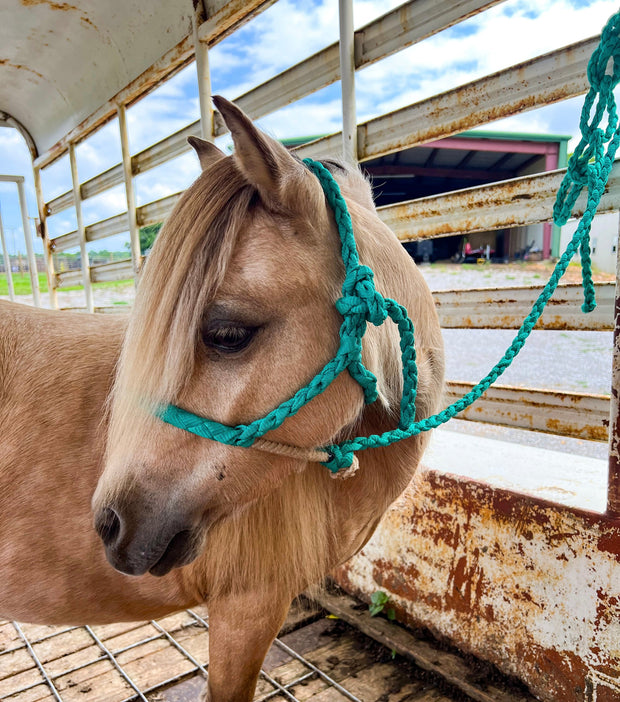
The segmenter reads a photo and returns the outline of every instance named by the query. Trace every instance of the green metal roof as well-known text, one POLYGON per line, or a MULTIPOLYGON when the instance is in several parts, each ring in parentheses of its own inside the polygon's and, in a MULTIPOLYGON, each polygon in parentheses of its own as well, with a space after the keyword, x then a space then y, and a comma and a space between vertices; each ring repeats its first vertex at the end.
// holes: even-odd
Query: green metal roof
POLYGON ((554 142, 561 141, 568 141, 574 137, 571 135, 562 135, 534 133, 510 132, 480 130, 469 130, 454 136, 469 138, 482 138, 527 141, 550 141, 554 142))

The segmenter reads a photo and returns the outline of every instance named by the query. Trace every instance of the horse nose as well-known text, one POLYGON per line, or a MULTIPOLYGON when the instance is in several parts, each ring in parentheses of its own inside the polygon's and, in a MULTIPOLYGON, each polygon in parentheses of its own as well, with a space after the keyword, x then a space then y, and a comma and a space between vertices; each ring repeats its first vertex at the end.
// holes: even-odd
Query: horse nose
POLYGON ((117 540, 121 532, 122 522, 120 517, 116 511, 110 507, 102 507, 95 516, 95 529, 105 546, 112 546, 117 540))

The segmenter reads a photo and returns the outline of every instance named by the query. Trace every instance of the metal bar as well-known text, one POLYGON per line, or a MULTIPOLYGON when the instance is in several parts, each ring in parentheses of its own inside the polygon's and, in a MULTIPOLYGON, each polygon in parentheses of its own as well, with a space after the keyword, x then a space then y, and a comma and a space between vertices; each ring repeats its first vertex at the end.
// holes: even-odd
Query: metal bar
MULTIPOLYGON (((582 94, 589 88, 586 72, 588 60, 600 41, 598 36, 571 45, 493 74, 476 81, 360 124, 358 128, 358 154, 361 161, 373 158, 462 132, 498 119, 582 94), (479 107, 472 111, 472 105, 479 107)), ((338 153, 334 146, 342 138, 340 132, 296 148, 297 153, 302 157, 338 153)))
MULTIPOLYGON (((82 285, 83 281, 83 273, 81 269, 76 270, 72 270, 56 273, 57 282, 57 288, 82 285)), ((85 307, 85 310, 92 311, 85 307)))
POLYGON ((138 276, 142 262, 139 228, 137 220, 135 194, 134 189, 131 158, 126 115, 126 109, 124 105, 119 104, 117 109, 121 146, 123 170, 127 207, 127 217, 130 236, 130 245, 134 276, 138 276))
MULTIPOLYGON (((543 289, 542 286, 521 286, 495 289, 489 288, 463 290, 435 291, 433 296, 442 328, 468 329, 518 329, 543 289)), ((580 310, 583 299, 583 290, 581 284, 571 284, 559 286, 547 306, 536 328, 550 330, 574 330, 609 331, 613 329, 613 311, 615 288, 614 283, 604 283, 595 285, 597 306, 593 313, 585 314, 580 310)))
MULTIPOLYGON (((611 388, 611 400, 609 424, 610 428, 609 445, 609 461, 607 507, 606 515, 613 519, 620 519, 620 237, 617 244, 615 301, 611 388)), ((619 222, 619 236, 620 234, 620 220, 619 222)))
MULTIPOLYGON (((457 417, 464 419, 519 428, 594 441, 607 441, 610 400, 608 396, 580 393, 558 392, 500 385, 494 385, 489 388, 482 397, 457 417)), ((446 405, 460 398, 472 389, 475 383, 450 381, 446 383, 446 390, 444 398, 446 405)))
POLYGON ((10 257, 7 249, 3 225, 1 211, 0 212, 0 239, 6 275, 7 279, 9 298, 13 302, 15 297, 13 278, 12 274, 10 257))
POLYGON ((134 265, 131 259, 113 262, 90 267, 91 282, 96 283, 115 281, 126 280, 133 278, 134 273, 134 265))
POLYGON ((339 0, 339 28, 340 34, 339 51, 341 80, 343 139, 343 159, 351 164, 357 164, 357 127, 355 93, 355 44, 353 10, 352 0, 339 0))
POLYGON ((26 248, 33 299, 33 303, 35 307, 40 307, 40 295, 38 275, 36 260, 34 253, 30 226, 28 218, 28 211, 25 190, 24 179, 16 181, 18 193, 24 238, 26 248))
POLYGON ((144 702, 148 702, 148 700, 139 689, 138 687, 128 675, 116 660, 114 656, 110 651, 94 632, 90 626, 87 625, 84 627, 91 636, 97 645, 104 653, 121 676, 130 686, 136 693, 138 698, 144 702))
POLYGON ((193 34, 199 101, 201 134, 203 139, 213 141, 213 108, 211 98, 211 83, 208 50, 208 44, 200 41, 198 30, 202 17, 202 6, 200 3, 196 6, 193 18, 193 34))
POLYGON ((34 182, 40 225, 40 234, 43 246, 48 286, 49 304, 52 309, 57 309, 58 307, 56 288, 55 267, 48 234, 47 221, 47 212, 44 200, 41 179, 41 173, 39 168, 33 167, 34 182))
POLYGON ((57 702, 63 702, 57 690, 29 641, 18 623, 14 621, 12 623, 18 634, 24 642, 28 650, 44 680, 57 702))
MULTIPOLYGON (((567 169, 517 178, 449 193, 418 199, 378 208, 378 213, 383 222, 392 229, 401 241, 411 241, 420 239, 522 226, 551 220, 557 191, 567 169)), ((613 167, 598 213, 617 211, 620 207, 620 162, 613 167)), ((573 215, 578 218, 584 212, 587 198, 583 192, 575 204, 573 215)))
POLYGON ((164 220, 171 212, 182 193, 178 192, 138 208, 138 221, 142 227, 149 224, 159 223, 164 220))
POLYGON ((94 308, 92 288, 90 278, 89 264, 82 213, 80 190, 75 149, 75 143, 69 143, 69 154, 76 216, 81 258, 82 283, 85 291, 86 306, 89 312, 93 312, 94 308))

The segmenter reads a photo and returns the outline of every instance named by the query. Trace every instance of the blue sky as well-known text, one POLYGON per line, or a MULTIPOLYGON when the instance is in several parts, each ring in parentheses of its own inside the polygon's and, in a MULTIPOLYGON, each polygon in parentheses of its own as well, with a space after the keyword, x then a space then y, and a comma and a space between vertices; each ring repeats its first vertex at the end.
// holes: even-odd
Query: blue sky
MULTIPOLYGON (((565 45, 598 34, 608 17, 617 10, 616 0, 510 0, 357 73, 356 80, 357 117, 359 122, 398 108, 565 45)), ((333 42, 338 36, 337 0, 281 0, 210 51, 213 90, 231 99, 333 42)), ((197 89, 193 64, 128 110, 130 145, 133 154, 198 118, 197 89)), ((340 87, 338 83, 260 120, 259 124, 277 138, 332 132, 340 129, 340 87)), ((486 129, 577 135, 582 97, 486 125, 486 129)), ((189 153, 135 178, 138 205, 183 189, 198 175, 197 160, 189 153)), ((115 119, 77 148, 79 178, 84 181, 120 161, 120 143, 115 119)), ((17 131, 0 127, 0 173, 26 175, 30 217, 37 215, 28 150, 17 131)), ((15 185, 0 184, 0 204, 9 251, 25 251, 15 185)), ((121 185, 85 202, 83 208, 86 225, 125 210, 124 192, 121 185)), ((69 162, 65 156, 42 174, 46 201, 70 188, 69 162)), ((358 28, 401 3, 397 0, 354 0, 355 23, 358 28)), ((53 237, 75 228, 75 216, 72 208, 48 220, 53 237)), ((129 237, 121 235, 89 245, 90 251, 105 248, 122 249, 129 237)), ((230 141, 223 137, 220 145, 226 147, 230 141)))

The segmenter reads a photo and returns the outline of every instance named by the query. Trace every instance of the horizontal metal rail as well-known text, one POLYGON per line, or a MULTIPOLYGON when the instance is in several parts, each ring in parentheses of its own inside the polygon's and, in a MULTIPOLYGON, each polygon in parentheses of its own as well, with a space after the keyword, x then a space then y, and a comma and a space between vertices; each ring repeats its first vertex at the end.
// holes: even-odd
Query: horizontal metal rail
MULTIPOLYGON (((467 290, 439 291, 434 292, 433 296, 442 328, 499 329, 518 329, 543 289, 542 286, 530 287, 521 286, 506 288, 487 288, 467 290)), ((572 284, 559 286, 548 303, 536 329, 557 330, 613 331, 613 323, 615 288, 615 283, 604 283, 595 285, 597 306, 593 312, 585 314, 580 310, 583 300, 583 290, 581 284, 572 284)))
MULTIPOLYGON (((356 31, 356 69, 369 65, 447 28, 504 0, 467 0, 457 3, 439 4, 432 0, 411 0, 356 31)), ((340 79, 339 44, 335 43, 237 98, 235 102, 252 118, 259 118, 306 96, 340 79)), ((187 136, 201 136, 200 120, 190 124, 132 157, 132 172, 135 176, 188 151, 187 136)), ((118 164, 82 184, 81 192, 82 199, 86 199, 123 182, 122 165, 118 164)), ((53 215, 73 205, 73 192, 65 192, 46 204, 47 215, 53 215)), ((226 133, 227 129, 220 117, 215 115, 215 137, 226 133)))
MULTIPOLYGON (((498 119, 585 93, 588 88, 586 72, 588 62, 599 41, 599 37, 594 37, 527 61, 452 90, 435 96, 358 125, 358 154, 360 162, 462 132, 498 119)), ((324 154, 339 155, 342 136, 339 132, 295 148, 300 157, 313 157, 324 154)))
MULTIPOLYGON (((483 396, 457 417, 463 419, 572 437, 596 441, 607 441, 610 410, 610 396, 592 394, 561 392, 497 385, 492 385, 483 396)), ((460 398, 472 389, 474 383, 450 381, 446 384, 444 400, 447 405, 460 398)))
MULTIPOLYGON (((493 230, 552 221, 553 207, 559 186, 567 169, 559 170, 522 177, 386 206, 378 208, 379 216, 402 241, 407 241, 459 234, 493 230)), ((615 163, 598 209, 599 214, 620 210, 620 163, 615 163)), ((573 215, 578 218, 584 213, 587 195, 582 194, 575 204, 573 215)))

